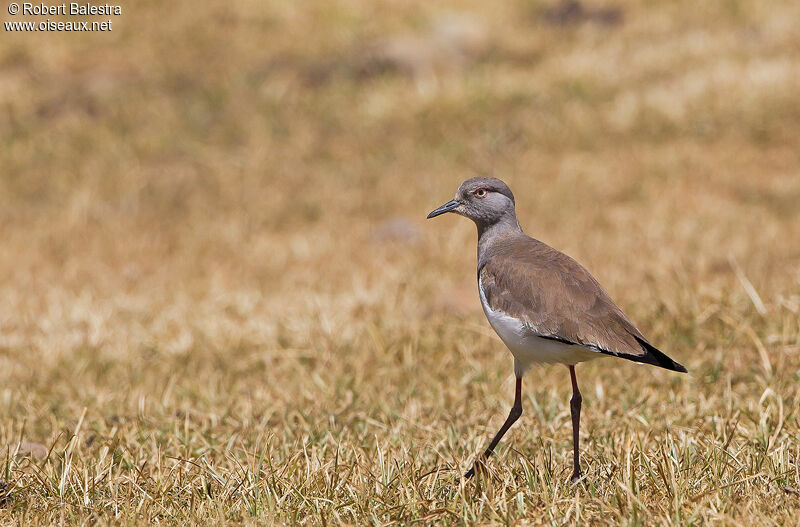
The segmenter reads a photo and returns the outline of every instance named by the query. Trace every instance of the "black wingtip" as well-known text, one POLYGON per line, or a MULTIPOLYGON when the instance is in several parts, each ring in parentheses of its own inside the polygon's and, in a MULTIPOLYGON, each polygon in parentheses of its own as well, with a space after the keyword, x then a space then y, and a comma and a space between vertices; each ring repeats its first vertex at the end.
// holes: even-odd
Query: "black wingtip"
POLYGON ((647 353, 638 361, 658 366, 673 371, 684 373, 688 373, 688 370, 682 365, 678 363, 643 339, 637 336, 634 336, 637 341, 647 353))

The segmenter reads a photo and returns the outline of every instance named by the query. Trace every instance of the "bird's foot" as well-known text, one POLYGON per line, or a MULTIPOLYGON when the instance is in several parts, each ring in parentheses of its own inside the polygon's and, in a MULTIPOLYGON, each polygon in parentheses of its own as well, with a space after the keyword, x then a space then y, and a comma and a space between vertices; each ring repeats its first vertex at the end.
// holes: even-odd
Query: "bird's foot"
POLYGON ((467 480, 471 479, 477 472, 482 472, 486 470, 485 459, 479 459, 475 461, 475 462, 468 472, 464 475, 464 479, 467 480))
POLYGON ((574 484, 579 482, 582 478, 582 474, 580 470, 581 469, 575 469, 572 474, 570 481, 574 484))

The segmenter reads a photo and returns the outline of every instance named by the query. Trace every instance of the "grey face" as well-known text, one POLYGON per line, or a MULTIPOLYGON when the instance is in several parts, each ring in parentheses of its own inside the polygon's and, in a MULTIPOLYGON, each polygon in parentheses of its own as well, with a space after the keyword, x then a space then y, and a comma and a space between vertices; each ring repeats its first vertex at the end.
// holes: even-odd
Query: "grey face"
POLYGON ((468 179, 461 184, 453 200, 432 211, 427 218, 432 218, 450 211, 472 219, 477 225, 491 225, 506 217, 514 217, 514 198, 509 188, 501 180, 494 178, 481 178, 468 179))

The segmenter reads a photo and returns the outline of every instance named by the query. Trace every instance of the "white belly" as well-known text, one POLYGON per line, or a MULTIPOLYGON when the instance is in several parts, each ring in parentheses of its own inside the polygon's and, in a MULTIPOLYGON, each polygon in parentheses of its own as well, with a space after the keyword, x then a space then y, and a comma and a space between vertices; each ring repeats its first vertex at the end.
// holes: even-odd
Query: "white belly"
POLYGON ((538 336, 534 330, 521 321, 502 312, 493 310, 489 307, 479 279, 479 287, 480 297, 483 309, 490 324, 501 339, 513 354, 515 361, 515 372, 517 376, 522 376, 533 364, 550 363, 560 363, 568 365, 574 365, 581 362, 598 358, 603 354, 581 346, 569 344, 538 336))

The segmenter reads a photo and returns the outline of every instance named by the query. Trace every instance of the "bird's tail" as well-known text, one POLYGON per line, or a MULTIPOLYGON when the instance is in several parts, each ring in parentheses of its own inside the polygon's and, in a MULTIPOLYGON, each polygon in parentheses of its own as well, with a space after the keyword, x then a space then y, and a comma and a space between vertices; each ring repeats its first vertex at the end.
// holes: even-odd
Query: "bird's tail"
POLYGON ((644 355, 626 357, 634 361, 653 365, 677 372, 687 373, 687 369, 682 365, 678 363, 640 337, 634 336, 636 340, 642 347, 645 351, 644 355))

